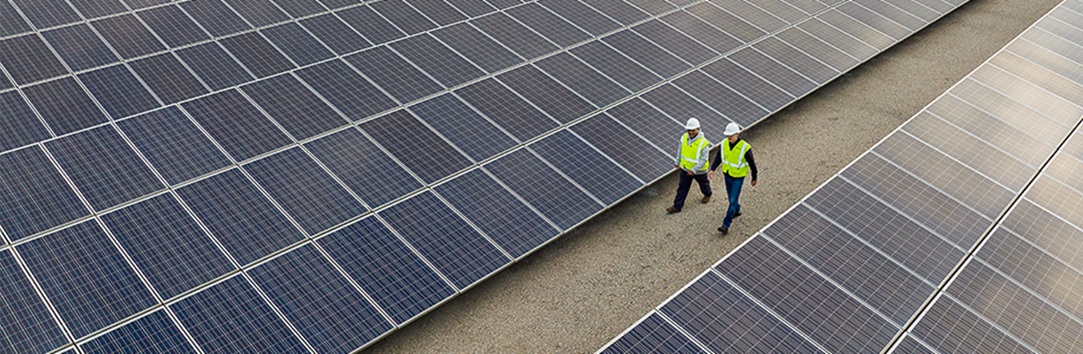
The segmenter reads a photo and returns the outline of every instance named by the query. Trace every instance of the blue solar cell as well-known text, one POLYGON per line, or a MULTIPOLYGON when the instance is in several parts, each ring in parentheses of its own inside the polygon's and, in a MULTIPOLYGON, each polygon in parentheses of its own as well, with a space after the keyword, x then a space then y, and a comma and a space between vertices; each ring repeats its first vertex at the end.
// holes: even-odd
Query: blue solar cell
POLYGON ((196 73, 212 90, 219 90, 253 80, 252 76, 222 48, 216 43, 207 43, 178 50, 175 54, 184 61, 192 71, 196 73))
POLYGON ((316 0, 275 0, 274 3, 278 5, 293 18, 298 18, 307 16, 326 11, 326 9, 316 0))
POLYGON ((25 88, 24 92, 31 103, 56 135, 60 135, 83 129, 98 124, 106 122, 107 118, 97 107, 93 101, 73 78, 69 77, 25 88))
POLYGON ((555 119, 563 123, 569 122, 595 110, 593 105, 566 88, 535 67, 527 65, 502 74, 496 78, 546 112, 555 119))
POLYGON ((618 51, 629 57, 633 60, 646 67, 660 76, 666 78, 672 77, 692 67, 681 60, 681 59, 643 37, 632 31, 621 31, 602 39, 608 44, 618 51))
POLYGON ((442 90, 441 86, 386 47, 376 47, 344 58, 351 64, 402 103, 410 102, 442 90))
POLYGON ((261 27, 289 20, 291 18, 279 9, 274 2, 270 1, 222 0, 251 24, 256 27, 261 27))
POLYGON ((423 255, 430 261, 459 288, 467 287, 510 261, 494 246, 430 192, 425 192, 380 212, 382 217, 423 255))
POLYGON ((244 166, 258 183, 310 234, 314 235, 326 229, 365 212, 365 207, 358 202, 314 161, 299 148, 294 148, 259 160, 244 166))
POLYGON ((713 25, 732 36, 737 38, 744 42, 751 42, 767 33, 760 29, 740 18, 708 2, 705 2, 686 8, 686 11, 713 25))
POLYGON ((143 155, 170 184, 176 184, 226 166, 230 164, 228 158, 218 150, 208 138, 176 107, 169 107, 126 120, 117 123, 143 155))
POLYGON ((79 345, 84 352, 91 353, 191 353, 196 351, 183 335, 178 327, 168 316, 164 310, 160 310, 137 320, 127 324, 93 340, 79 345))
POLYGON ((356 6, 351 8, 337 12, 338 16, 344 21, 349 24, 372 43, 376 45, 382 44, 405 36, 406 35, 382 16, 374 11, 368 6, 356 6))
POLYGON ((27 84, 67 74, 67 70, 50 50, 42 39, 35 35, 32 34, 0 40, 0 61, 17 84, 27 84))
POLYGON ((0 5, 0 37, 5 37, 25 32, 31 31, 32 29, 13 6, 13 5, 7 2, 2 2, 0 5))
POLYGON ((290 143, 290 139, 239 93, 235 89, 202 98, 183 104, 183 108, 189 112, 194 119, 238 161, 244 160, 275 149, 290 143))
POLYGON ((285 74, 250 84, 242 87, 243 91, 272 118, 285 128, 294 138, 302 140, 349 123, 332 108, 321 100, 317 95, 292 75, 285 74))
POLYGON ((521 141, 530 139, 558 126, 556 122, 495 79, 487 79, 455 91, 461 98, 521 141))
POLYGON ((523 60, 519 56, 487 36, 469 24, 463 23, 433 31, 432 34, 472 62, 490 73, 506 68, 523 60))
POLYGON ((341 61, 335 60, 303 69, 296 72, 297 76, 303 80, 352 120, 356 121, 397 106, 393 100, 352 70, 349 66, 341 61))
POLYGON ((708 273, 690 285, 666 304, 662 306, 660 310, 707 347, 716 352, 775 352, 808 353, 821 352, 816 347, 799 336, 796 331, 784 324, 715 274, 708 273), (698 324, 705 321, 719 324, 715 326, 703 326, 698 324))
POLYGON ((573 49, 570 52, 631 91, 640 91, 662 80, 658 75, 616 51, 600 41, 594 41, 573 49))
POLYGON ((260 31, 263 34, 275 45, 298 65, 303 66, 330 58, 335 55, 297 23, 290 22, 273 27, 264 29, 260 31))
POLYGON ((396 164, 392 158, 381 150, 356 129, 347 129, 305 144, 312 154, 360 198, 374 208, 422 187, 421 183, 408 174, 398 172, 403 168, 396 164))
POLYGON ((518 54, 525 59, 533 59, 559 49, 556 45, 552 44, 542 37, 504 13, 500 12, 473 19, 470 22, 479 29, 518 54))
POLYGON ((207 93, 207 88, 170 52, 133 61, 129 64, 136 73, 165 104, 175 103, 207 93))
POLYGON ((437 273, 430 268, 375 217, 369 217, 320 239, 316 240, 328 253, 396 322, 400 324, 455 293, 455 290, 442 280, 437 273))
POLYGON ((111 126, 104 126, 48 142, 46 146, 64 171, 93 208, 99 211, 163 188, 164 186, 147 166, 123 139, 121 135, 111 126))
POLYGON ((92 220, 34 240, 18 248, 28 267, 74 337, 81 337, 156 304, 155 300, 102 229, 92 220))
POLYGON ((0 155, 0 223, 11 241, 16 241, 33 234, 89 214, 78 197, 51 163, 43 151, 37 147, 31 147, 0 155))
POLYGON ((367 47, 372 44, 358 34, 348 25, 333 14, 326 14, 318 16, 304 19, 299 22, 338 55, 344 55, 367 47))
POLYGON ((170 47, 178 47, 210 39, 206 33, 178 7, 174 5, 170 5, 139 12, 137 14, 146 24, 153 31, 170 47))
POLYGON ((378 143, 427 183, 431 183, 472 165, 469 159, 425 126, 406 110, 400 110, 374 120, 366 122, 360 125, 361 129, 365 131, 378 143))
POLYGON ((257 32, 251 32, 220 40, 221 45, 227 50, 256 76, 261 78, 271 76, 294 68, 294 65, 269 42, 257 32))
POLYGON ((532 154, 527 149, 521 149, 485 165, 485 169, 559 226, 565 230, 577 224, 602 209, 602 206, 532 154))
POLYGON ((436 187, 435 190, 454 207, 505 250, 515 257, 519 257, 559 234, 559 230, 548 223, 521 201, 517 199, 481 170, 474 170, 436 187))
POLYGON ((627 96, 631 93, 618 84, 573 56, 566 53, 560 53, 535 63, 536 66, 590 101, 597 107, 602 107, 627 96))
POLYGON ((234 269, 226 255, 216 247, 212 240, 171 194, 167 193, 105 215, 101 219, 163 299, 169 299, 224 274, 234 269))
POLYGON ((194 19, 202 25, 212 36, 219 37, 228 35, 251 29, 247 23, 228 7, 219 0, 192 0, 180 3, 180 6, 194 19))
MULTIPOLYGON (((683 129, 683 125, 666 116, 666 114, 653 107, 645 101, 639 98, 634 98, 620 104, 607 111, 609 115, 634 131, 656 146, 663 147, 672 146, 677 140, 683 129)), ((726 121, 717 121, 703 117, 698 117, 702 125, 702 133, 706 135, 709 131, 712 135, 717 131, 713 129, 720 129, 726 121)))
POLYGON ((112 47, 122 58, 129 59, 165 50, 166 48, 134 15, 126 14, 120 16, 107 18, 91 22, 92 26, 96 28, 98 32, 112 47))
POLYGON ((212 348, 217 351, 236 353, 258 353, 262 352, 299 353, 308 351, 282 320, 247 281, 243 276, 237 276, 220 283, 170 306, 188 332, 202 348, 212 348))
POLYGON ((133 9, 140 9, 149 7, 157 5, 161 5, 166 4, 172 2, 171 0, 122 0, 133 9))
POLYGON ((134 75, 122 64, 92 71, 79 75, 79 78, 90 92, 104 108, 114 119, 118 119, 149 110, 158 106, 158 102, 134 75))
POLYGON ((453 87, 485 75, 482 71, 428 34, 424 34, 393 43, 391 46, 404 57, 423 70, 447 87, 453 87))
POLYGON ((574 135, 565 130, 549 136, 530 145, 532 150, 586 190, 607 205, 612 204, 643 185, 644 184, 574 135))
MULTIPOLYGON (((673 156, 660 151, 645 140, 621 125, 606 114, 602 114, 582 122, 572 127, 571 130, 638 177, 643 181, 652 181, 673 170, 672 165, 661 161, 674 161, 673 156)), ((674 136, 671 144, 672 150, 676 151, 679 144, 679 136, 674 136)), ((679 135, 679 130, 675 133, 679 135)))
POLYGON ((0 93, 0 116, 5 117, 5 129, 0 134, 0 151, 4 151, 39 141, 51 137, 48 131, 26 102, 16 91, 0 93))
POLYGON ((620 24, 610 19, 603 14, 582 3, 577 0, 540 0, 539 3, 549 9, 567 19, 588 32, 595 36, 599 36, 603 34, 621 28, 620 24))
MULTIPOLYGON (((718 112, 724 114, 726 118, 746 126, 766 116, 768 111, 732 89, 722 84, 700 71, 694 71, 674 80, 672 84, 698 99, 718 112)), ((777 105, 782 100, 789 100, 788 95, 781 91, 776 92, 780 97, 775 101, 777 105)), ((759 84, 767 85, 765 81, 759 84)), ((732 79, 727 83, 733 83, 732 79)))
POLYGON ((79 71, 120 61, 109 47, 98 37, 87 24, 78 24, 72 26, 60 28, 42 32, 42 36, 50 43, 52 47, 73 71, 79 71))
POLYGON ((342 353, 354 350, 393 328, 391 324, 310 244, 279 257, 250 271, 255 282, 282 311, 298 330, 319 353, 342 353))
POLYGON ((370 3, 371 8, 381 14, 408 35, 412 35, 435 28, 438 26, 412 7, 412 6, 401 0, 386 0, 384 1, 370 3))
POLYGON ((577 43, 592 39, 592 35, 579 29, 574 25, 545 8, 535 3, 529 3, 522 6, 519 6, 509 9, 506 13, 547 38, 556 44, 562 47, 567 47, 577 43))
POLYGON ((464 15, 458 12, 456 8, 443 1, 439 1, 411 0, 410 4, 438 25, 443 26, 460 21, 467 20, 464 15))
POLYGON ((416 115, 465 152, 476 161, 481 161, 516 145, 516 141, 457 98, 452 94, 445 94, 417 104, 410 108, 416 115))
POLYGON ((658 314, 652 313, 646 318, 606 348, 602 353, 632 353, 655 352, 678 353, 704 353, 698 347, 671 325, 661 318, 658 314))
POLYGON ((14 4, 22 11, 35 27, 41 29, 81 21, 79 15, 63 0, 13 0, 14 4))
POLYGON ((300 240, 304 237, 275 206, 236 168, 226 172, 178 189, 177 193, 210 231, 215 238, 243 265, 300 240))
POLYGON ((73 5, 85 18, 96 18, 126 12, 127 10, 124 5, 118 0, 69 0, 69 3, 73 5))
POLYGON ((0 345, 7 350, 24 353, 29 352, 46 352, 67 343, 65 336, 46 306, 39 297, 31 284, 10 251, 0 251, 0 281, 4 295, 0 299, 0 333, 5 333, 0 338, 0 345))

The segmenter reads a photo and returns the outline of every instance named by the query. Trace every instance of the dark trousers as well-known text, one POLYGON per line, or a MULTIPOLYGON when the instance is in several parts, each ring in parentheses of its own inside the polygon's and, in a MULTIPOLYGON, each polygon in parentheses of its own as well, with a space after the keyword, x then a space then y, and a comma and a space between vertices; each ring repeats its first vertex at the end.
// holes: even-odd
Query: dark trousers
POLYGON ((740 205, 738 200, 743 185, 744 177, 736 178, 724 174, 725 187, 729 201, 729 206, 725 217, 722 223, 723 228, 729 228, 733 219, 736 214, 740 213, 740 205))
POLYGON ((687 196, 693 179, 697 182, 703 195, 708 196, 712 196, 712 191, 710 186, 710 182, 706 174, 701 174, 689 176, 686 171, 682 170, 679 173, 679 182, 676 197, 675 196, 673 207, 679 210, 683 208, 684 203, 687 196))

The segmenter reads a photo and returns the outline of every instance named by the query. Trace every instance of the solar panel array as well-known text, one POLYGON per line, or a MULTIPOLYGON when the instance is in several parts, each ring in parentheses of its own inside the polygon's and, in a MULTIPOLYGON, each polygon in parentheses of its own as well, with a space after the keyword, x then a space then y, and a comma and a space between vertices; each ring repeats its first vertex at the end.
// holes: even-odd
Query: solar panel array
POLYGON ((845 169, 603 348, 603 352, 1002 352, 1077 352, 1083 349, 1083 323, 1079 302, 1083 288, 1079 251, 1083 241, 1083 109, 1083 0, 1067 0, 845 169))
POLYGON ((354 0, 0 0, 0 216, 1 347, 17 352, 218 351, 348 351, 368 344, 669 172, 674 140, 686 117, 703 120, 707 135, 732 120, 750 126, 894 44, 963 3, 937 0, 723 0, 709 1, 537 0, 358 1, 354 0))

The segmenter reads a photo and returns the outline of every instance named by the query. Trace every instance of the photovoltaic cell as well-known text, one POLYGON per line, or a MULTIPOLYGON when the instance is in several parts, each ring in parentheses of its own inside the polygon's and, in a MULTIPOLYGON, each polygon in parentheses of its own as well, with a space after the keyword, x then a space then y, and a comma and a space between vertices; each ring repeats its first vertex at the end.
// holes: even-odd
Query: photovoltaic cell
POLYGON ((118 0, 68 0, 85 18, 94 18, 106 16, 124 12, 127 10, 123 4, 118 0))
POLYGON ((794 97, 800 97, 804 94, 809 92, 817 87, 818 83, 813 82, 800 73, 773 60, 753 47, 742 50, 732 54, 730 59, 769 82, 780 88, 794 97))
POLYGON ((502 12, 498 12, 479 18, 470 20, 473 25, 527 60, 536 58, 558 49, 556 45, 550 43, 540 36, 502 12))
POLYGON ((170 53, 164 53, 130 62, 131 68, 166 105, 189 99, 208 92, 201 82, 190 72, 183 65, 177 58, 170 53))
POLYGON ((498 80, 502 82, 550 115, 553 118, 563 123, 567 123, 594 110, 593 105, 578 96, 533 66, 524 66, 497 76, 498 80))
POLYGON ((433 31, 432 34, 479 67, 490 73, 503 69, 522 61, 520 57, 469 24, 463 23, 433 31))
POLYGON ((170 5, 142 11, 137 13, 138 17, 144 21, 151 30, 155 33, 164 41, 167 46, 174 48, 210 39, 206 33, 177 6, 170 5))
POLYGON ((37 36, 32 34, 0 40, 0 61, 17 84, 27 84, 67 74, 67 71, 42 40, 37 36))
POLYGON ((381 44, 406 36, 403 32, 393 25, 386 19, 367 6, 357 6, 337 12, 338 16, 371 42, 375 44, 381 44))
POLYGON ((307 16, 326 11, 326 8, 321 5, 317 0, 275 0, 274 2, 283 10, 289 14, 292 18, 298 18, 307 16))
POLYGON ((5 2, 0 4, 0 37, 4 37, 33 30, 23 19, 12 4, 5 2))
POLYGON ((495 11, 493 7, 483 0, 447 0, 448 3, 452 5, 461 12, 470 17, 476 17, 495 11))
POLYGON ((615 162, 609 160, 586 143, 571 133, 565 130, 549 136, 530 145, 530 149, 536 153, 604 203, 609 206, 643 185, 640 181, 620 168, 615 162))
POLYGON ((497 8, 504 9, 521 4, 522 4, 522 0, 485 0, 487 1, 497 8))
MULTIPOLYGON (((809 17, 808 13, 804 12, 794 5, 781 0, 759 0, 754 3, 748 2, 761 9, 765 12, 784 21, 787 24, 792 24, 809 17)), ((814 1, 806 0, 806 4, 813 3, 817 3, 814 1)), ((732 2, 723 2, 723 4, 729 4, 732 2)))
POLYGON ((430 261, 460 289, 466 287, 511 261, 447 206, 430 192, 424 192, 378 213, 405 239, 430 261))
POLYGON ((289 20, 289 16, 280 10, 272 1, 266 0, 249 1, 243 0, 224 0, 225 3, 255 27, 262 27, 289 20))
POLYGON ((602 39, 608 44, 618 51, 629 57, 638 63, 648 68, 659 76, 666 78, 674 76, 692 67, 685 63, 679 58, 632 31, 621 31, 602 39))
POLYGON ((303 236, 289 221, 237 168, 186 186, 176 191, 178 195, 239 264, 244 265, 293 243, 301 240, 303 236))
POLYGON ((650 15, 623 1, 603 0, 583 0, 584 3, 590 6, 614 20, 626 26, 650 17, 650 15))
POLYGON ((484 172, 480 170, 474 170, 436 187, 435 191, 503 249, 516 258, 521 256, 557 235, 559 230, 549 224, 510 193, 484 172))
POLYGON ((120 16, 107 18, 91 22, 92 26, 97 29, 98 33, 125 59, 131 59, 161 51, 166 49, 158 39, 134 15, 126 14, 120 16))
POLYGON ((483 76, 485 73, 428 34, 424 34, 393 43, 391 47, 412 63, 417 66, 447 87, 453 87, 483 76))
POLYGON ((407 193, 422 187, 421 183, 401 170, 402 168, 389 156, 355 129, 347 129, 306 144, 306 148, 349 188, 371 207, 379 206, 407 193))
MULTIPOLYGON (((635 134, 615 121, 605 113, 584 121, 572 127, 572 131, 594 146, 606 155, 633 173, 643 181, 652 181, 673 169, 671 165, 662 163, 659 161, 672 161, 673 157, 663 153, 635 134)), ((674 138, 671 146, 675 147, 680 143, 674 138)))
POLYGON ((34 240, 18 248, 20 254, 41 288, 74 336, 81 337, 156 304, 150 293, 100 227, 93 220, 73 226, 34 240))
POLYGON ((118 127, 127 134, 130 140, 143 155, 170 184, 176 184, 229 165, 229 161, 195 125, 175 107, 170 107, 119 122, 118 127))
POLYGON ((365 207, 358 202, 314 161, 299 148, 293 148, 243 166, 264 190, 274 198, 311 236, 365 212, 365 207))
MULTIPOLYGON (((672 85, 693 96, 718 112, 723 113, 726 119, 745 125, 755 121, 767 115, 768 111, 732 89, 720 83, 701 71, 696 71, 685 75, 673 81, 672 85)), ((787 95, 783 92, 776 91, 777 95, 787 95)), ((664 105, 673 103, 658 103, 664 105)), ((763 86, 767 84, 760 81, 763 86)))
POLYGON ((469 107, 454 95, 449 93, 424 101, 410 108, 417 116, 438 131, 451 142, 462 149, 475 161, 481 161, 516 145, 516 141, 469 107))
POLYGON ((906 28, 898 23, 887 18, 882 14, 871 11, 867 8, 852 2, 840 5, 835 10, 844 13, 857 20, 897 40, 901 39, 910 34, 912 30, 906 28))
POLYGON ((161 183, 148 167, 126 143, 118 132, 111 126, 104 126, 46 143, 46 147, 92 207, 99 211, 163 188, 161 183))
POLYGON ((335 55, 298 24, 293 22, 283 24, 261 30, 259 31, 299 66, 303 66, 331 58, 335 55))
POLYGON ((284 56, 269 42, 257 32, 250 32, 243 34, 227 38, 220 40, 221 45, 232 54, 255 75, 260 78, 270 76, 294 68, 294 65, 284 56))
POLYGON ((45 39, 73 71, 79 71, 120 61, 109 47, 98 37, 88 25, 84 24, 75 25, 46 31, 41 33, 45 39))
POLYGON ((669 146, 683 129, 683 125, 672 120, 664 113, 651 106, 640 98, 634 98, 608 110, 609 115, 641 135, 647 140, 657 146, 669 146))
POLYGON ((201 347, 232 352, 256 352, 269 350, 279 352, 303 352, 307 350, 282 320, 242 276, 236 276, 226 281, 220 283, 170 306, 189 333, 201 347))
POLYGON ((106 122, 107 118, 96 106, 92 100, 82 89, 74 79, 69 77, 25 88, 23 91, 30 102, 56 135, 66 134, 98 124, 106 122))
POLYGON ((43 151, 37 147, 30 147, 0 155, 0 185, 0 193, 4 196, 0 200, 0 223, 9 239, 14 242, 26 237, 80 217, 91 214, 83 205, 78 197, 51 163, 43 151))
POLYGON ((216 43, 207 43, 178 50, 175 52, 202 81, 213 90, 220 90, 252 80, 252 76, 235 60, 223 49, 216 43))
POLYGON ((355 32, 352 28, 333 14, 324 14, 319 16, 304 19, 299 22, 310 32, 337 54, 342 55, 366 48, 372 44, 355 32))
MULTIPOLYGON (((924 149, 928 151, 935 149, 949 156, 991 180, 997 181, 1012 192, 1019 192, 1032 177, 1038 166, 1027 164, 999 149, 971 136, 968 131, 961 130, 955 126, 928 113, 920 113, 902 128, 930 147, 918 147, 916 150, 924 149)), ((908 157, 913 155, 913 151, 899 151, 898 147, 892 156, 894 161, 914 160, 908 157)), ((889 145, 880 151, 886 154, 891 149, 889 145)), ((923 159, 921 163, 910 161, 912 164, 924 164, 931 161, 923 159)), ((981 203, 971 202, 970 205, 981 205, 981 203)), ((996 214, 1002 210, 998 206, 996 214)), ((979 189, 970 187, 965 189, 979 189)), ((1008 204, 1002 203, 1000 207, 1008 204)), ((934 151, 933 154, 940 154, 934 151)))
POLYGON ((385 90, 392 96, 402 103, 408 103, 442 90, 442 87, 387 47, 377 47, 349 56, 345 58, 347 62, 373 80, 377 85, 385 90))
MULTIPOLYGON (((669 83, 661 85, 642 95, 642 99, 667 114, 678 122, 685 121, 689 118, 696 118, 702 122, 705 131, 721 129, 731 120, 698 100, 673 84, 669 83)), ((612 109, 610 112, 620 119, 619 113, 612 109)), ((667 134, 666 142, 670 143, 673 136, 667 134)), ((703 74, 693 73, 691 75, 706 78, 703 74)), ((683 124, 677 131, 683 128, 683 124)), ((692 89, 697 87, 692 85, 692 89)), ((644 134, 649 138, 651 136, 644 134)))
POLYGON ((594 41, 570 50, 573 54, 619 83, 631 91, 638 91, 657 83, 662 78, 647 69, 599 41, 594 41))
POLYGON ((45 352, 64 344, 67 340, 48 309, 41 299, 15 259, 10 250, 0 251, 0 284, 4 284, 4 295, 0 302, 0 329, 5 335, 0 338, 0 343, 4 348, 18 352, 45 352))
POLYGON ((571 23, 536 3, 529 3, 509 9, 506 13, 547 38, 561 47, 567 47, 580 42, 591 39, 591 35, 581 30, 571 23))
POLYGON ((168 0, 124 0, 124 4, 125 3, 134 9, 140 9, 149 7, 157 5, 161 5, 171 2, 168 0))
POLYGON ((885 49, 895 43, 894 39, 865 24, 834 9, 820 14, 817 18, 846 33, 879 50, 885 49))
POLYGON ((388 313, 397 324, 401 324, 453 294, 457 291, 450 286, 431 268, 427 265, 375 217, 368 217, 318 240, 317 241, 336 262, 373 298, 378 305, 388 313))
POLYGON ((716 52, 692 38, 669 26, 660 20, 652 20, 636 26, 631 29, 637 33, 644 37, 651 42, 659 46, 680 57, 686 62, 691 64, 696 65, 706 62, 718 55, 716 52))
POLYGON ((443 1, 439 1, 411 0, 409 4, 440 26, 442 26, 461 21, 466 20, 465 16, 457 11, 457 9, 443 1))
POLYGON ((604 353, 658 352, 677 353, 704 353, 695 344, 657 314, 652 313, 629 331, 602 351, 604 353))
MULTIPOLYGON (((814 84, 807 89, 811 91, 816 88, 816 85, 821 85, 832 79, 841 73, 798 49, 791 46, 775 37, 769 37, 757 43, 753 47, 763 54, 778 61, 781 64, 802 75, 814 84)), ((797 91, 790 90, 791 94, 797 91)), ((790 77, 795 77, 791 73, 790 77)))
POLYGON ((23 98, 15 91, 0 93, 0 116, 5 117, 5 129, 0 135, 0 151, 5 151, 43 140, 50 137, 48 130, 37 117, 23 98))
POLYGON ((426 127, 416 118, 406 110, 401 110, 361 124, 360 128, 366 132, 378 143, 427 183, 432 183, 470 165, 469 159, 426 127))
POLYGON ((63 0, 13 0, 13 2, 25 15, 35 27, 40 29, 57 26, 70 23, 78 22, 81 20, 78 14, 63 0))
POLYGON ((241 88, 247 95, 271 117, 296 139, 302 140, 347 124, 347 120, 340 115, 297 79, 288 73, 247 85, 241 88))
POLYGON ((577 224, 582 220, 603 208, 599 204, 569 182, 527 150, 519 150, 486 165, 485 169, 546 216, 560 227, 565 230, 577 224))
POLYGON ((738 47, 742 44, 741 40, 723 31, 687 12, 683 11, 678 11, 661 17, 662 21, 678 30, 688 36, 709 47, 718 53, 725 53, 738 47))
MULTIPOLYGON (((950 93, 931 104, 927 111, 931 114, 941 119, 951 117, 951 124, 985 141, 996 145, 1002 150, 1023 161, 1035 169, 1048 158, 1048 149, 1052 148, 1051 141, 1042 140, 1015 126, 1008 124, 1020 122, 1006 122, 959 98, 950 93), (1008 142, 1019 142, 1014 144, 1008 142)), ((1033 120, 1031 127, 1049 124, 1033 120)))
POLYGON ((408 35, 412 35, 435 28, 438 25, 431 21, 425 16, 403 0, 387 0, 369 4, 374 10, 382 15, 408 35))
POLYGON ((127 324, 91 341, 79 345, 80 349, 88 353, 150 352, 161 353, 190 353, 194 350, 175 323, 170 319, 164 310, 160 310, 127 324))
POLYGON ((627 96, 630 92, 573 56, 566 53, 560 53, 534 63, 537 67, 589 100, 596 106, 602 107, 627 96))
MULTIPOLYGON (((834 69, 840 72, 850 69, 858 64, 858 60, 830 44, 815 37, 797 27, 794 27, 779 33, 777 38, 815 58, 834 69)), ((774 56, 769 48, 772 44, 768 42, 761 45, 760 49, 774 56)), ((807 75, 811 71, 805 70, 801 71, 807 75)), ((857 40, 850 38, 851 42, 857 40)))
POLYGON ((397 106, 395 102, 341 61, 334 60, 297 71, 296 75, 311 86, 320 95, 337 108, 350 119, 356 121, 397 106))
POLYGON ((620 24, 610 19, 601 13, 582 3, 576 0, 541 0, 537 2, 595 36, 599 36, 609 32, 621 28, 620 24))
MULTIPOLYGON (((738 65, 729 59, 717 61, 704 67, 700 70, 723 83, 742 95, 770 112, 774 111, 793 101, 794 97, 751 71, 738 65)), ((730 116, 747 117, 747 120, 736 119, 746 125, 766 115, 767 111, 756 115, 739 114, 730 116)), ((713 106, 721 110, 725 106, 713 106)))
POLYGON ((179 4, 183 10, 199 23, 213 36, 218 37, 225 36, 247 30, 251 28, 248 24, 220 0, 190 0, 179 4))
POLYGON ((249 271, 255 282, 281 310, 313 347, 320 352, 346 352, 358 348, 393 327, 312 245, 306 245, 249 271))
POLYGON ((242 161, 291 143, 289 138, 284 134, 238 92, 233 89, 188 102, 182 105, 195 121, 199 124, 237 161, 242 161))
POLYGON ((83 73, 79 77, 88 90, 114 119, 118 119, 139 113, 157 107, 159 103, 135 76, 123 64, 83 73))
POLYGON ((750 42, 766 34, 764 30, 757 27, 747 22, 720 8, 705 2, 686 8, 686 11, 715 26, 730 35, 744 42, 750 42))
POLYGON ((908 34, 921 28, 937 16, 936 12, 916 2, 910 1, 899 1, 890 3, 880 0, 863 0, 854 2, 894 22, 904 26, 908 29, 908 34))
POLYGON ((558 126, 558 124, 532 105, 518 96, 495 79, 487 79, 454 91, 458 96, 509 132, 520 141, 526 140, 558 126))
POLYGON ((651 15, 659 15, 675 8, 674 5, 667 2, 661 2, 649 0, 627 0, 625 1, 636 6, 642 11, 649 13, 651 15))

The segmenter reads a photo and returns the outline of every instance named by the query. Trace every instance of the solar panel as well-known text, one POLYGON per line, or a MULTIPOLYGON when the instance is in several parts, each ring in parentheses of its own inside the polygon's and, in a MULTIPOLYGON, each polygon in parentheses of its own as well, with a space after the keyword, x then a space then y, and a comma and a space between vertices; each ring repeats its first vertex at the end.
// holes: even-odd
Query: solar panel
MULTIPOLYGON (((1083 82, 1066 80, 1067 65, 1046 66, 1022 58, 1016 48, 1041 49, 1028 56, 1078 52, 1083 45, 1083 30, 1058 19, 1079 14, 1067 8, 1080 2, 1068 0, 918 114, 643 319, 602 350, 609 352, 661 351, 676 340, 658 336, 628 345, 649 333, 678 333, 701 348, 716 351, 767 351, 780 342, 779 335, 765 335, 745 327, 733 334, 734 323, 762 323, 764 317, 793 333, 797 343, 814 347, 782 351, 877 352, 1035 351, 1040 352, 1070 352, 1079 350, 1083 311, 1077 300, 1081 294, 1077 238, 1083 235, 1083 215, 1077 201, 1083 197, 1083 146, 1079 128, 1083 112, 1075 99, 1083 90, 1083 82), (1072 46, 1034 47, 1028 40, 1036 31, 1074 40, 1072 46), (738 307, 747 302, 753 311, 738 307), (726 292, 737 293, 727 300, 726 292)), ((901 37, 930 16, 926 13, 906 18, 903 8, 881 2, 857 1, 827 12, 827 22, 857 31, 860 22, 886 32, 901 37)), ((793 42, 815 32, 790 32, 793 42)), ((876 43, 881 40, 867 33, 857 37, 876 43)))
MULTIPOLYGON (((702 1, 494 0, 402 1, 224 0, 34 1, 0 1, 0 110, 9 128, 0 133, 0 219, 3 247, 31 283, 35 298, 57 310, 33 319, 56 325, 59 337, 37 324, 48 338, 19 339, 28 350, 139 351, 203 350, 344 351, 364 346, 670 172, 672 139, 688 116, 701 118, 708 135, 732 120, 751 125, 904 37, 884 37, 873 47, 859 41, 884 23, 865 24, 836 9, 851 2, 787 1, 702 1), (54 252, 79 252, 54 243, 58 240, 94 241, 94 253, 70 257, 98 261, 71 274, 121 283, 100 291, 118 297, 111 308, 88 303, 99 300, 67 296, 75 288, 90 295, 109 282, 68 286, 60 273, 80 263, 50 264, 54 252), (843 31, 816 18, 842 15, 843 31), (79 306, 101 308, 98 313, 82 313, 79 306)), ((892 6, 862 1, 851 11, 867 20, 932 21, 954 5, 910 18, 892 6)))

